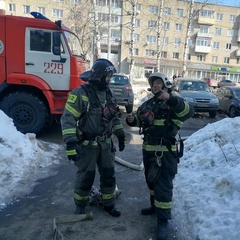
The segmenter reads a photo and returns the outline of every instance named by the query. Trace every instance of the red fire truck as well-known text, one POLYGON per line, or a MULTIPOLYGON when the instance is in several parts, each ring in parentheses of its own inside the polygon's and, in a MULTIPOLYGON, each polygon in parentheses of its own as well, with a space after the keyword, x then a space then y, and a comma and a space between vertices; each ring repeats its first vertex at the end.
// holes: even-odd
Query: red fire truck
POLYGON ((89 62, 85 59, 81 53, 78 37, 68 28, 59 21, 53 22, 37 12, 31 12, 32 17, 24 17, 8 15, 0 15, 0 109, 12 119, 17 129, 23 133, 38 133, 47 126, 48 126, 62 114, 69 92, 83 83, 78 76, 89 67, 89 62))

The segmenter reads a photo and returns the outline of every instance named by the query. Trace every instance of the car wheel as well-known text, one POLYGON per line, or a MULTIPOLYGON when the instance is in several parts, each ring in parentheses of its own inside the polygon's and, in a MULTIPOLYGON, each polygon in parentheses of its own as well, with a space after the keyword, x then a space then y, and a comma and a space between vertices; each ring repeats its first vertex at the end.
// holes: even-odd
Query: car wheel
POLYGON ((216 117, 217 113, 217 111, 209 111, 209 116, 212 118, 216 117))
POLYGON ((48 110, 46 106, 42 100, 38 97, 32 94, 26 92, 22 92, 18 91, 20 92, 15 92, 8 95, 4 97, 1 103, 1 108, 5 113, 7 115, 12 118, 17 130, 23 133, 36 133, 36 134, 42 130, 46 123, 49 115, 48 110))
POLYGON ((127 105, 125 107, 127 113, 131 113, 133 110, 133 105, 131 104, 127 105))
POLYGON ((236 109, 232 106, 229 111, 229 117, 232 118, 236 117, 236 109))

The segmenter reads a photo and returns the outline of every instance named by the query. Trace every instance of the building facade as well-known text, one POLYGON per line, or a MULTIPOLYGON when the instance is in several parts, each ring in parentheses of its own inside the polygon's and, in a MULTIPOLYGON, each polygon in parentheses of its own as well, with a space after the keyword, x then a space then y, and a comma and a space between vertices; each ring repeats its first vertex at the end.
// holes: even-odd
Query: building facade
POLYGON ((98 57, 104 57, 110 59, 117 67, 119 72, 130 74, 134 78, 144 78, 152 72, 159 70, 171 78, 175 74, 198 78, 231 79, 240 83, 240 8, 220 5, 204 4, 192 1, 172 0, 145 0, 94 0, 90 1, 84 0, 44 0, 40 1, 20 0, 0 0, 0 9, 4 9, 6 14, 29 16, 30 11, 37 11, 54 21, 61 19, 65 25, 74 29, 80 28, 79 37, 84 39, 82 49, 92 62, 97 57, 93 54, 98 50, 98 57), (79 21, 76 20, 79 15, 79 21))

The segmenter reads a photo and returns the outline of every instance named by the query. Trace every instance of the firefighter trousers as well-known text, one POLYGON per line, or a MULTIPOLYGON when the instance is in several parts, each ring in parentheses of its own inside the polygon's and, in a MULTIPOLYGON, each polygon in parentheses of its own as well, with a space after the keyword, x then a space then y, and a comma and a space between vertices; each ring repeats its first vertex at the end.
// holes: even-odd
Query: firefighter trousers
MULTIPOLYGON (((153 169, 153 164, 155 164, 156 157, 155 152, 150 152, 143 149, 143 160, 145 172, 144 172, 147 185, 149 189, 150 196, 154 197, 154 201, 155 211, 158 219, 171 219, 171 210, 173 191, 173 180, 177 171, 178 158, 174 157, 172 153, 168 152, 163 152, 161 159, 161 166, 154 165, 154 172, 153 169), (154 179, 152 175, 150 179, 148 175, 151 175, 154 174, 155 178, 154 179), (158 171, 155 170, 158 168, 158 171)), ((161 152, 157 155, 161 157, 161 152)))
POLYGON ((113 206, 115 203, 115 192, 116 184, 114 164, 115 160, 115 149, 112 140, 110 138, 100 142, 93 141, 89 141, 87 145, 81 144, 81 155, 79 160, 75 164, 77 170, 74 191, 74 201, 76 205, 80 207, 84 207, 88 204, 89 198, 89 194, 93 185, 95 177, 96 169, 97 168, 99 172, 100 176, 100 189, 102 196, 102 202, 104 206, 113 206))

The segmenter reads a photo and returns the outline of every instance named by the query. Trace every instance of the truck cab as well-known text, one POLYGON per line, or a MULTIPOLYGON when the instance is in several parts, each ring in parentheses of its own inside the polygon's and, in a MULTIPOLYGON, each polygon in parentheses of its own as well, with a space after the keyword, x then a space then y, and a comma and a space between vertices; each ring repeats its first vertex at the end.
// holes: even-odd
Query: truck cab
POLYGON ((63 111, 69 92, 84 83, 78 76, 87 69, 90 62, 86 60, 79 49, 79 39, 73 32, 59 21, 53 22, 37 12, 31 12, 33 17, 25 17, 6 15, 0 15, 0 109, 4 111, 8 116, 12 118, 15 125, 18 130, 24 133, 38 133, 47 126, 51 125, 52 121, 59 118, 63 111))

